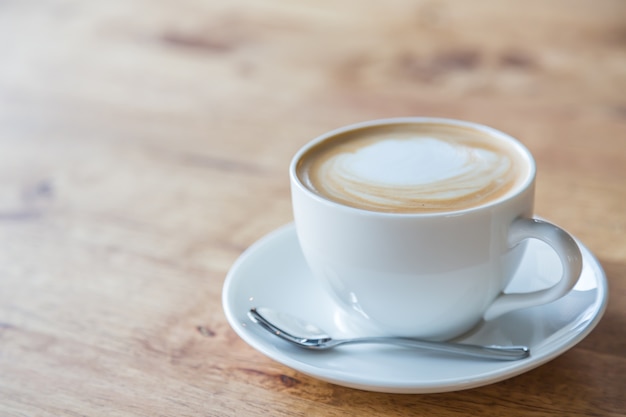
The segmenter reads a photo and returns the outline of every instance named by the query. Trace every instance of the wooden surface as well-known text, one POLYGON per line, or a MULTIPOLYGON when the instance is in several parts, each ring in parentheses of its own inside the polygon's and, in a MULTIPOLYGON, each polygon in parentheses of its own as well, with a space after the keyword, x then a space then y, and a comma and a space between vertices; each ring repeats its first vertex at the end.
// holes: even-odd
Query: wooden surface
POLYGON ((0 416, 279 416, 398 415, 617 416, 626 413, 626 3, 620 0, 528 1, 344 1, 212 0, 154 1, 0 0, 0 416), (363 392, 318 381, 271 361, 239 339, 227 324, 219 298, 226 272, 243 250, 264 234, 292 220, 286 168, 294 151, 318 134, 352 122, 383 117, 408 115, 446 116, 484 123, 516 135, 533 151, 539 166, 536 213, 561 225, 581 239, 600 260, 608 276, 611 297, 604 319, 584 341, 552 362, 513 379, 477 389, 437 395, 392 395, 363 392))

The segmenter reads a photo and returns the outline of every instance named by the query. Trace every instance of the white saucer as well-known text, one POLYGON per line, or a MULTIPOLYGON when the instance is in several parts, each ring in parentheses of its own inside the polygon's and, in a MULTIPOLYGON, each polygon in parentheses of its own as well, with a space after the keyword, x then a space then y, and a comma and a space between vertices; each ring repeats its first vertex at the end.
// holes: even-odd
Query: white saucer
MULTIPOLYGON (((355 335, 344 315, 331 298, 313 278, 305 262, 298 243, 294 226, 289 224, 264 237, 245 251, 232 267, 224 284, 222 298, 225 313, 230 324, 239 336, 258 351, 285 365, 310 376, 336 384, 365 390, 395 393, 429 393, 461 390, 485 385, 513 377, 550 361, 578 343, 596 326, 604 312, 607 301, 607 286, 605 274, 595 257, 579 242, 583 256, 583 270, 581 278, 575 288, 563 298, 547 305, 516 311, 482 325, 459 340, 479 344, 523 344, 531 347, 531 357, 520 361, 505 362, 462 358, 381 345, 357 345, 341 347, 328 351, 310 351, 292 346, 261 329, 249 320, 247 313, 251 307, 267 307, 293 314, 316 324, 334 337, 355 335)), ((553 278, 560 275, 560 263, 551 250, 542 242, 531 240, 522 265, 508 291, 529 291, 548 286, 553 278)))

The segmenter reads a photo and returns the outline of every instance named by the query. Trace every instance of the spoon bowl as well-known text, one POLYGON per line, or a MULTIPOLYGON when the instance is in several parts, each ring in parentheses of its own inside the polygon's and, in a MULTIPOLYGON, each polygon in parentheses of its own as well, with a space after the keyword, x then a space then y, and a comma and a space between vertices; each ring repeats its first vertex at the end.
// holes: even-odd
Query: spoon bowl
POLYGON ((263 307, 251 308, 248 314, 250 319, 264 329, 276 336, 299 347, 314 350, 327 350, 341 345, 370 343, 381 344, 388 344, 430 351, 442 352, 471 357, 496 360, 514 361, 529 357, 531 351, 525 346, 506 346, 490 345, 486 346, 448 342, 438 342, 413 338, 401 337, 364 337, 344 339, 335 339, 315 325, 288 314, 263 307))

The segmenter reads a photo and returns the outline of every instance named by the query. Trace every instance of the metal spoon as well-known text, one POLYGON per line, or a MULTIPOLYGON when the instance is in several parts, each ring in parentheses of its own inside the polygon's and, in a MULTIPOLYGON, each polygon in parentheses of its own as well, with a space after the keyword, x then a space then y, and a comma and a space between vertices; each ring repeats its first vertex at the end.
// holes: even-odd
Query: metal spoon
POLYGON ((316 326, 284 313, 261 307, 262 308, 252 308, 248 313, 249 318, 269 332, 299 347, 315 350, 323 350, 330 349, 343 344, 359 344, 366 343, 389 344, 425 350, 450 353, 467 356, 498 360, 512 361, 526 358, 531 354, 527 346, 504 346, 492 345, 486 346, 446 342, 439 342, 403 337, 365 337, 345 339, 333 339, 316 326))

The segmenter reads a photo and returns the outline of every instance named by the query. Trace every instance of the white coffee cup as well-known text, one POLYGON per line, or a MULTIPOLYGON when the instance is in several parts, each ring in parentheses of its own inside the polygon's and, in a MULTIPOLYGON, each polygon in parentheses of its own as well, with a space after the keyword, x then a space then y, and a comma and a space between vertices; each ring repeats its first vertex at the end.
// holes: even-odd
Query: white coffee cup
MULTIPOLYGON (((303 147, 293 158, 290 169, 293 210, 298 239, 307 262, 314 275, 336 299, 338 303, 355 321, 365 322, 376 334, 442 339, 450 339, 465 333, 483 320, 490 320, 513 310, 544 304, 564 296, 578 281, 582 265, 581 253, 573 238, 562 229, 550 223, 533 218, 535 163, 529 151, 515 139, 497 130, 474 123, 437 118, 400 118, 371 121, 341 128, 322 135, 303 147), (401 201, 399 211, 362 207, 361 189, 356 195, 356 205, 337 199, 311 184, 308 164, 321 158, 318 153, 327 148, 338 154, 337 148, 363 136, 378 143, 398 137, 414 141, 419 154, 424 139, 438 140, 439 133, 443 137, 470 137, 489 146, 501 147, 509 162, 503 165, 514 172, 515 180, 508 190, 490 197, 484 202, 470 202, 469 207, 437 208, 429 211, 404 212, 401 201), (552 247, 562 262, 562 275, 557 284, 545 290, 520 294, 504 294, 503 290, 512 279, 529 238, 539 239, 552 247)), ((448 161, 453 169, 463 151, 439 152, 454 141, 430 146, 417 157, 420 166, 429 166, 428 171, 416 174, 423 189, 425 177, 433 173, 445 177, 448 161)), ((401 178, 417 164, 400 169, 395 162, 386 168, 357 179, 357 186, 366 189, 374 182, 375 193, 387 193, 393 200, 395 185, 389 188, 379 184, 398 174, 401 178)), ((470 183, 488 175, 489 162, 476 161, 471 151, 462 165, 470 183)), ((350 182, 364 169, 377 164, 378 152, 371 150, 364 154, 362 164, 347 163, 350 182)), ((348 158, 355 154, 355 149, 348 149, 348 158)), ((496 160, 488 152, 485 161, 496 160)), ((433 199, 449 199, 448 193, 433 199)), ((437 191, 439 179, 430 192, 437 191)), ((408 186, 402 183, 402 196, 408 186)), ((345 187, 340 183, 337 189, 341 192, 345 187)), ((463 189, 455 185, 452 190, 463 189)))

